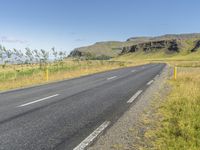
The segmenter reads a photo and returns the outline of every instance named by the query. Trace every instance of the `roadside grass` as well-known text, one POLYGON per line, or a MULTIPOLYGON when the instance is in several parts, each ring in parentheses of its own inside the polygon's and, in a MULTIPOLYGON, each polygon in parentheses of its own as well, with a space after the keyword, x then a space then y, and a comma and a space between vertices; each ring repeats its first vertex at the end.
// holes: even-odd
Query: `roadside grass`
POLYGON ((115 61, 93 60, 74 60, 68 59, 63 62, 51 63, 48 65, 49 75, 49 79, 47 82, 45 74, 45 68, 41 69, 40 68, 39 64, 25 65, 7 65, 6 68, 0 68, 0 91, 30 86, 54 81, 58 81, 66 79, 69 79, 82 76, 91 74, 110 70, 120 68, 138 65, 149 63, 149 61, 139 61, 129 62, 115 61))
POLYGON ((190 67, 188 68, 193 67, 200 67, 200 61, 188 61, 182 60, 184 61, 166 61, 170 66, 185 67, 190 67))
POLYGON ((166 63, 170 65, 170 66, 185 67, 200 67, 200 51, 195 52, 191 53, 190 53, 186 50, 185 50, 180 53, 168 54, 167 55, 164 51, 160 52, 153 52, 149 53, 141 52, 130 53, 128 54, 122 55, 113 59, 113 60, 118 61, 125 61, 123 62, 129 61, 127 62, 143 60, 144 61, 148 61, 154 63, 166 63))
MULTIPOLYGON (((170 79, 169 83, 172 88, 170 94, 166 98, 166 100, 161 100, 161 103, 157 104, 155 112, 149 117, 147 116, 148 121, 147 130, 144 134, 144 140, 146 143, 140 146, 139 145, 140 149, 148 149, 171 150, 200 150, 200 116, 199 118, 200 110, 200 68, 179 68, 177 80, 170 79)), ((144 125, 146 122, 144 120, 144 125)))
POLYGON ((200 61, 200 51, 194 52, 192 53, 187 50, 183 50, 182 52, 178 53, 168 54, 163 50, 164 51, 156 52, 147 53, 145 52, 138 52, 125 54, 115 58, 113 58, 113 60, 118 61, 131 61, 144 60, 148 61, 163 62, 180 62, 179 64, 183 62, 187 62, 200 61))

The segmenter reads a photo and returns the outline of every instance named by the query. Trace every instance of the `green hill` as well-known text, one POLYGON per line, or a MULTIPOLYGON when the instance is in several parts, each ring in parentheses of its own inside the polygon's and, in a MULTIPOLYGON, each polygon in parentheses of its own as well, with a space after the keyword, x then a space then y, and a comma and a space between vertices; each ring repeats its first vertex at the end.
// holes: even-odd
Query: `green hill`
POLYGON ((127 41, 123 42, 117 41, 108 41, 106 42, 98 42, 92 45, 84 47, 77 48, 72 51, 69 56, 74 57, 81 57, 88 56, 95 57, 106 56, 112 58, 110 57, 115 57, 119 55, 122 51, 124 46, 130 46, 138 43, 142 41, 127 41))
POLYGON ((192 59, 193 57, 198 58, 199 58, 200 43, 200 34, 198 33, 194 33, 192 34, 169 34, 161 36, 153 37, 134 37, 130 38, 123 42, 117 41, 115 41, 99 42, 89 46, 74 49, 70 54, 69 56, 72 57, 78 57, 96 59, 106 59, 115 57, 115 59, 120 59, 124 58, 131 57, 135 59, 146 58, 160 58, 183 57, 181 56, 187 57, 187 55, 192 59))

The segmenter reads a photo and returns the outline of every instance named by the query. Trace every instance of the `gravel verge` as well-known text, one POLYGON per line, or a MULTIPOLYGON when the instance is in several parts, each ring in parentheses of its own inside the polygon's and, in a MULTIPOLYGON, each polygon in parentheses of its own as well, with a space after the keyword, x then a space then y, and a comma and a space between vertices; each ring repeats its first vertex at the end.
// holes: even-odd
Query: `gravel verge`
POLYGON ((92 146, 87 149, 90 150, 130 150, 137 149, 137 144, 141 145, 142 141, 142 134, 144 134, 145 130, 144 128, 149 128, 143 126, 145 125, 141 123, 141 119, 143 119, 143 114, 147 112, 151 112, 152 110, 153 105, 152 105, 155 99, 164 99, 165 96, 169 93, 170 89, 169 85, 165 82, 171 77, 172 71, 169 66, 166 66, 163 70, 160 76, 156 77, 155 80, 151 86, 147 88, 143 94, 137 99, 136 103, 133 103, 129 110, 128 110, 119 118, 117 122, 112 125, 92 146))

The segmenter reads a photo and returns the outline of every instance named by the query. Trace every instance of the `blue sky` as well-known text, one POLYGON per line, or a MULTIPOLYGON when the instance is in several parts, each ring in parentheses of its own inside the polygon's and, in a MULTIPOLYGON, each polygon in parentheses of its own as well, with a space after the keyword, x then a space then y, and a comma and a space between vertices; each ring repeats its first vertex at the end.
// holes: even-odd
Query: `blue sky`
POLYGON ((4 45, 9 48, 23 48, 27 47, 47 50, 54 46, 58 49, 69 52, 74 48, 87 45, 92 44, 98 41, 117 40, 123 41, 130 37, 137 36, 152 36, 170 33, 189 33, 200 32, 200 18, 199 20, 200 12, 200 0, 0 0, 0 44, 4 45))

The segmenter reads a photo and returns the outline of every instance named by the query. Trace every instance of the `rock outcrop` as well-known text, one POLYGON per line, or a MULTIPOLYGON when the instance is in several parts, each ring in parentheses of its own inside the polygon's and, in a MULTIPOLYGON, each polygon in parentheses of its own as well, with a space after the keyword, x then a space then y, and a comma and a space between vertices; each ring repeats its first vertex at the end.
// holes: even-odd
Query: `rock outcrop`
POLYGON ((83 53, 75 49, 76 50, 71 51, 71 54, 70 52, 69 57, 79 57, 83 56, 83 53))
POLYGON ((200 47, 200 40, 198 40, 195 45, 195 47, 190 51, 192 52, 196 52, 200 47))
POLYGON ((162 49, 165 49, 169 51, 170 52, 179 52, 179 45, 177 41, 178 40, 160 40, 158 41, 154 41, 142 43, 126 47, 124 47, 121 54, 123 54, 127 53, 140 51, 149 52, 158 51, 162 49))

